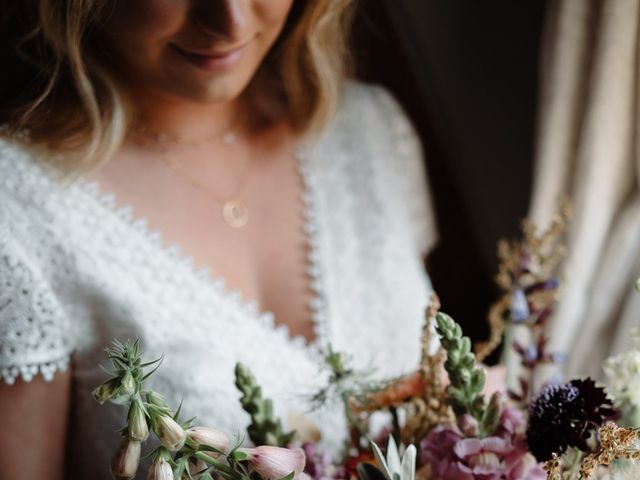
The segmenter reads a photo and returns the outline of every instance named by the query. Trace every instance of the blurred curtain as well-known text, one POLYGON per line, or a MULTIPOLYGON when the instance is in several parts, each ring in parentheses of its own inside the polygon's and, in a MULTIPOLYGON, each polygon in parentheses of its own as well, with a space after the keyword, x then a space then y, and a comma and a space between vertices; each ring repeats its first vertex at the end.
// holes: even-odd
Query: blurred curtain
POLYGON ((542 0, 480 0, 359 0, 355 52, 361 78, 386 85, 404 105, 422 136, 437 212, 440 243, 429 259, 429 271, 445 310, 463 324, 466 333, 476 340, 486 336, 486 311, 497 294, 493 279, 496 269, 496 241, 502 237, 516 237, 520 220, 529 209, 537 91, 539 48, 546 1, 542 0))
POLYGON ((639 50, 640 0, 558 0, 552 3, 547 21, 542 66, 542 92, 540 106, 535 174, 530 216, 541 227, 546 226, 557 208, 560 194, 567 195, 572 204, 574 215, 568 229, 567 241, 568 253, 563 266, 565 285, 560 303, 548 327, 552 347, 568 353, 566 373, 601 376, 600 364, 606 356, 630 347, 629 331, 640 319, 640 295, 634 291, 634 280, 640 273, 640 189, 638 185, 639 161, 639 50))

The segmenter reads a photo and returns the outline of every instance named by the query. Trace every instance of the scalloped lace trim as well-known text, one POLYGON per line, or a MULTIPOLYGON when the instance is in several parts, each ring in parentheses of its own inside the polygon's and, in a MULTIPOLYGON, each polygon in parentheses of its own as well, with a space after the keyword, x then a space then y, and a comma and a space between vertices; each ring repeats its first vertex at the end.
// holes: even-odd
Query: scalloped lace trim
POLYGON ((25 382, 29 383, 36 375, 41 374, 45 381, 49 382, 53 380, 55 373, 67 371, 70 360, 70 355, 52 362, 48 362, 18 366, 4 367, 0 369, 0 377, 7 385, 13 385, 19 377, 25 382))
POLYGON ((130 229, 143 237, 154 247, 160 250, 171 260, 185 267, 190 275, 194 276, 204 283, 208 289, 215 291, 222 297, 230 301, 249 318, 284 336, 291 345, 306 352, 314 358, 322 355, 327 338, 327 317, 326 298, 321 258, 317 208, 316 203, 317 194, 312 171, 311 163, 313 156, 309 146, 301 142, 295 149, 293 154, 297 164, 297 169, 303 184, 303 190, 301 194, 303 222, 303 229, 306 236, 308 247, 306 271, 308 279, 308 285, 312 293, 308 305, 314 333, 314 341, 309 344, 303 335, 293 335, 287 325, 276 323, 275 314, 269 310, 259 310, 256 300, 247 300, 241 291, 228 287, 224 278, 213 274, 210 268, 198 266, 192 256, 185 253, 179 246, 165 242, 162 232, 151 229, 146 218, 133 215, 133 207, 129 205, 117 207, 117 196, 111 192, 102 192, 98 181, 86 181, 81 176, 77 182, 77 187, 127 225, 130 229))

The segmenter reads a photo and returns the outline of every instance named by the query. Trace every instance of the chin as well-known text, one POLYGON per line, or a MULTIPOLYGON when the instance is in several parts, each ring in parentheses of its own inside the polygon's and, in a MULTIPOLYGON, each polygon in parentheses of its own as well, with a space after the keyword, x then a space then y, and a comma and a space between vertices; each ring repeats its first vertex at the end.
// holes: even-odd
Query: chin
POLYGON ((215 103, 235 100, 240 97, 250 82, 250 78, 238 78, 236 76, 226 78, 212 79, 208 81, 176 82, 167 87, 170 93, 174 96, 193 102, 200 103, 215 103))
POLYGON ((173 96, 192 102, 199 103, 211 103, 226 102, 234 100, 241 96, 249 82, 240 83, 216 82, 209 84, 197 84, 173 85, 169 92, 173 96))

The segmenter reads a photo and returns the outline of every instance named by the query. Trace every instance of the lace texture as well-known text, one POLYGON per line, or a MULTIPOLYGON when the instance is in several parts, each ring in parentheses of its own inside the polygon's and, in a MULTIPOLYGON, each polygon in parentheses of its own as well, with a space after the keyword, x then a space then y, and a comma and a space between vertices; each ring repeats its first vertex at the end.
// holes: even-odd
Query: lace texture
POLYGON ((102 350, 114 337, 122 340, 140 338, 148 359, 164 354, 164 365, 152 379, 152 386, 176 405, 184 398, 183 411, 198 418, 199 423, 241 433, 250 420, 240 407, 232 373, 237 360, 248 365, 286 423, 289 416, 304 412, 321 429, 326 447, 337 450, 345 439, 344 419, 338 406, 310 413, 308 397, 324 385, 328 373, 318 368, 327 343, 351 356, 355 367, 373 371, 379 378, 406 373, 417 366, 423 313, 431 288, 421 263, 421 253, 430 247, 436 236, 418 139, 397 103, 382 89, 349 82, 337 117, 322 135, 296 154, 303 183, 304 228, 309 242, 308 275, 314 294, 310 304, 317 341, 308 346, 302 337, 292 337, 286 326, 278 325, 271 312, 259 312, 256 303, 246 301, 239 292, 230 290, 216 273, 200 268, 176 247, 165 244, 160 233, 148 228, 145 220, 134 216, 130 207, 116 208, 116 198, 92 183, 79 182, 63 188, 29 150, 7 141, 0 141, 0 375, 8 384, 20 377, 27 382, 39 373, 49 380, 57 370, 65 369, 70 355, 74 355, 71 446, 71 478, 109 479, 108 461, 119 441, 115 431, 122 426, 123 414, 116 406, 98 407, 89 392, 106 377, 97 365, 103 362, 102 350))

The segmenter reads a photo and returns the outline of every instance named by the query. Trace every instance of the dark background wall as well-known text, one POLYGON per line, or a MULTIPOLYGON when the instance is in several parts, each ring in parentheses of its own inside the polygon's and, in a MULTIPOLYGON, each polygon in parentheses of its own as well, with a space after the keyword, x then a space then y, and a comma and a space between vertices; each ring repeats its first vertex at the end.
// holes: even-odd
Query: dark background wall
POLYGON ((440 243, 428 260, 428 269, 445 310, 456 318, 474 339, 486 335, 485 313, 498 294, 492 281, 497 268, 495 243, 501 238, 518 236, 519 221, 527 215, 530 191, 538 82, 538 60, 546 2, 538 0, 360 0, 353 41, 358 77, 386 85, 405 106, 422 138, 426 153, 426 160, 438 216, 440 243))

